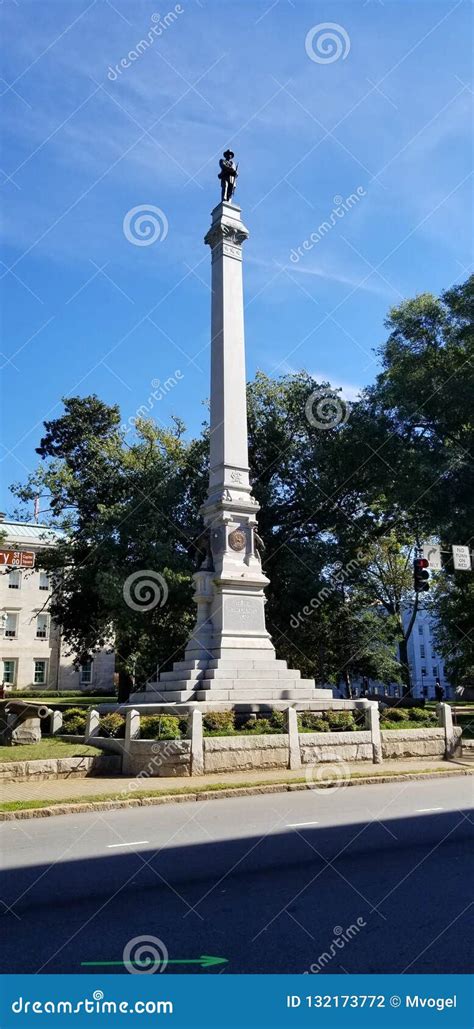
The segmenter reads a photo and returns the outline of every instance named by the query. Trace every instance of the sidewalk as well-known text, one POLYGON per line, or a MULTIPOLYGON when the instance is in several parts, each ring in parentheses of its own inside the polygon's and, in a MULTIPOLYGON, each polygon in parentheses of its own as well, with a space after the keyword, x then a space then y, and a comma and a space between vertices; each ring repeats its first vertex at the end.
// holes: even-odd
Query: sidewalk
MULTIPOLYGON (((337 768, 333 765, 318 765, 318 781, 311 777, 311 771, 306 767, 292 771, 283 769, 245 771, 188 777, 134 779, 126 776, 43 780, 35 782, 3 782, 0 787, 0 800, 1 804, 26 803, 33 808, 35 801, 44 805, 48 800, 51 804, 88 803, 111 799, 127 802, 138 802, 137 797, 149 795, 195 794, 218 787, 230 789, 262 789, 300 783, 304 789, 306 785, 321 788, 325 780, 320 778, 326 770, 327 778, 338 782, 337 768)), ((341 787, 368 781, 385 781, 391 777, 401 777, 467 774, 474 771, 472 764, 462 759, 450 762, 433 759, 386 761, 377 766, 369 762, 355 762, 344 767, 344 774, 350 773, 347 782, 339 779, 341 787)))

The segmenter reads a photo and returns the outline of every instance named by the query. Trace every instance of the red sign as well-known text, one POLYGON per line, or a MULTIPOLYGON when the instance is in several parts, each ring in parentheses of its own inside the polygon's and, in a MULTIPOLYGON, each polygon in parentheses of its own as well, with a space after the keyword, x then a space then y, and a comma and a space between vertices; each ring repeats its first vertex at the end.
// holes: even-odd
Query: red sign
POLYGON ((2 566, 18 568, 22 567, 33 568, 35 563, 35 553, 30 551, 10 550, 0 549, 0 567, 2 566))

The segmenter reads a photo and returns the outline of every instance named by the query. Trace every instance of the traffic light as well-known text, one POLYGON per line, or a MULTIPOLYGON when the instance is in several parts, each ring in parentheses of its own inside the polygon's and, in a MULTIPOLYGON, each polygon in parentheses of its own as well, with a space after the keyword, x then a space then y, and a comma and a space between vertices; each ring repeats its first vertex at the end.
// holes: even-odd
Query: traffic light
POLYGON ((413 560, 414 580, 414 588, 416 592, 423 592, 429 590, 429 561, 425 558, 417 558, 413 560))

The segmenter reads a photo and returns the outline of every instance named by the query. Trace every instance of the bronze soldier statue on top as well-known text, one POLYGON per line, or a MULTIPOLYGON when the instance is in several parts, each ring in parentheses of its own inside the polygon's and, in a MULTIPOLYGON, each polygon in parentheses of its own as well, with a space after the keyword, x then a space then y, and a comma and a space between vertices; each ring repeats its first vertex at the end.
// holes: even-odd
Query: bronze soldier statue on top
POLYGON ((229 202, 232 197, 236 187, 236 180, 238 176, 238 166, 235 166, 233 161, 234 153, 230 150, 226 150, 219 162, 220 170, 218 177, 221 182, 221 200, 229 202))

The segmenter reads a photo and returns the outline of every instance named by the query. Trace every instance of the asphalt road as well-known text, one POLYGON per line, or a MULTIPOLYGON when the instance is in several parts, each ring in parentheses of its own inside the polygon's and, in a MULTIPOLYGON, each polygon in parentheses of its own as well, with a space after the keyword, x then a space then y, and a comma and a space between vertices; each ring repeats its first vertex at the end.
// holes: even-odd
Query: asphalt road
MULTIPOLYGON (((167 972, 209 974, 223 972, 311 972, 311 965, 326 973, 435 972, 468 972, 472 966, 468 927, 472 917, 472 778, 456 778, 260 796, 75 815, 3 823, 1 835, 2 867, 2 972, 91 972, 82 961, 121 961, 128 940, 151 935, 163 942, 172 961, 214 954, 229 959, 227 964, 202 970, 199 965, 168 965, 167 972)), ((123 972, 121 964, 102 968, 106 973, 123 972)))

